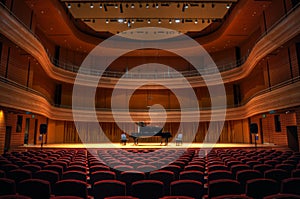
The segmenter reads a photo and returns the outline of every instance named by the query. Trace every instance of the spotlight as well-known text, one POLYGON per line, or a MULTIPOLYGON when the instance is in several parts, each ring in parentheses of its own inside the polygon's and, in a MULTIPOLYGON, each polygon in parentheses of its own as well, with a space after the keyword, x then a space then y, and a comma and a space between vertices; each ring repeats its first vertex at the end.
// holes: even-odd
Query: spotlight
POLYGON ((95 23, 95 19, 94 20, 93 18, 92 23, 95 23))
POLYGON ((177 5, 177 8, 181 7, 180 6, 179 2, 177 5))
POLYGON ((108 18, 107 20, 106 18, 106 24, 110 23, 109 22, 108 18))
POLYGON ((124 19, 120 19, 122 18, 118 19, 119 24, 120 23, 123 23, 124 21, 124 19))
POLYGON ((196 24, 198 24, 198 20, 197 19, 193 22, 196 24))
POLYGON ((102 4, 100 4, 99 7, 101 10, 103 8, 102 4))
POLYGON ((115 4, 114 8, 115 6, 116 10, 118 8, 118 4, 115 4))
POLYGON ((213 4, 212 2, 211 7, 214 8, 215 6, 214 2, 213 4))
POLYGON ((135 23, 134 19, 132 19, 131 22, 133 25, 135 23))
POLYGON ((159 8, 159 4, 157 2, 156 7, 157 8, 159 8))
POLYGON ((140 2, 139 7, 142 8, 142 4, 140 2))
POLYGON ((158 23, 159 24, 163 23, 162 22, 159 18, 158 23))
POLYGON ((188 4, 185 4, 184 8, 185 6, 185 9, 188 9, 189 5, 188 7, 188 4))
POLYGON ((94 9, 94 6, 92 2, 90 5, 91 10, 93 7, 94 9))
POLYGON ((206 20, 202 19, 202 23, 205 23, 205 21, 206 20))
POLYGON ((128 23, 127 22, 126 18, 124 21, 124 24, 128 23))
POLYGON ((203 9, 205 6, 205 4, 203 2, 201 6, 203 9))
POLYGON ((175 23, 180 23, 180 19, 175 19, 175 23))
POLYGON ((149 4, 147 2, 146 6, 147 10, 149 8, 149 4))
POLYGON ((149 25, 151 22, 151 20, 149 18, 147 22, 149 25))
POLYGON ((169 20, 169 24, 172 24, 172 20, 170 18, 169 20))
POLYGON ((130 5, 126 4, 126 8, 130 7, 128 6, 130 5))
POLYGON ((227 4, 226 7, 228 10, 230 8, 230 4, 227 4))
POLYGON ((208 18, 207 23, 210 23, 210 19, 209 20, 208 18))
POLYGON ((135 8, 135 5, 133 4, 131 4, 131 8, 135 8))
POLYGON ((79 2, 77 5, 78 8, 82 6, 81 5, 79 2))
POLYGON ((67 8, 70 9, 71 8, 71 4, 69 3, 68 2, 67 8))

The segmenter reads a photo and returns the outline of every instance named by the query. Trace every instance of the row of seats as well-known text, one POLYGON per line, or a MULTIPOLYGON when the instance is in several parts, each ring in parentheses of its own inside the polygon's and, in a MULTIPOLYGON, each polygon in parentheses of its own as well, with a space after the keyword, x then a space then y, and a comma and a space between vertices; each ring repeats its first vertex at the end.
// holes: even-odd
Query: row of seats
POLYGON ((290 151, 262 150, 258 151, 237 149, 231 150, 214 150, 207 154, 205 150, 193 149, 184 150, 180 149, 172 149, 156 150, 152 149, 134 150, 104 149, 92 151, 67 149, 63 150, 26 151, 26 152, 5 154, 0 157, 0 176, 4 184, 10 180, 13 185, 10 192, 0 193, 1 194, 20 194, 29 195, 33 198, 39 198, 39 192, 24 192, 24 190, 30 190, 34 187, 44 193, 46 198, 55 195, 74 195, 84 198, 91 196, 98 198, 120 195, 129 195, 140 198, 160 198, 172 195, 180 195, 195 198, 200 198, 204 197, 211 198, 232 194, 241 197, 263 198, 273 194, 289 194, 300 195, 299 191, 294 187, 299 186, 299 166, 300 154, 290 151), (266 186, 263 191, 258 193, 257 188, 266 186), (272 187, 272 191, 268 191, 268 187, 272 187))

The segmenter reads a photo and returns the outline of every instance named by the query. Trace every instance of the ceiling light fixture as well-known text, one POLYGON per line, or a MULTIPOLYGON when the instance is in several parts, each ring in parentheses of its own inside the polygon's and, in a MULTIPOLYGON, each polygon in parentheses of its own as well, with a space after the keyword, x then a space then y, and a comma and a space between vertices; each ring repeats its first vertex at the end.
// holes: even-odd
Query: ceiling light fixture
POLYGON ((193 22, 196 24, 198 24, 198 20, 197 19, 193 22))
POLYGON ((135 6, 134 4, 131 4, 131 7, 132 9, 136 7, 135 6))
POLYGON ((134 19, 132 19, 131 22, 133 25, 135 23, 134 19))
POLYGON ((185 9, 188 9, 189 5, 188 7, 188 4, 183 5, 185 6, 185 9))
POLYGON ((124 21, 124 19, 120 19, 122 18, 118 19, 119 24, 120 23, 123 23, 124 21))
POLYGON ((118 8, 118 4, 115 4, 114 8, 115 7, 117 10, 118 8))
POLYGON ((213 4, 212 2, 211 7, 214 8, 215 6, 214 2, 213 4))
POLYGON ((71 8, 71 4, 69 2, 67 6, 68 8, 69 10, 71 8))
POLYGON ((146 6, 147 10, 149 8, 149 4, 147 2, 146 6))
POLYGON ((172 24, 172 20, 170 18, 169 20, 169 24, 172 24))
POLYGON ((90 5, 91 10, 93 7, 94 9, 94 6, 92 2, 90 5))
POLYGON ((181 20, 179 19, 175 19, 175 23, 180 23, 181 20))
POLYGON ((157 2, 156 7, 157 8, 159 8, 159 4, 157 2))
POLYGON ((106 24, 110 23, 109 22, 108 18, 107 20, 106 18, 106 24))
POLYGON ((201 6, 203 9, 205 6, 205 4, 203 2, 201 6))
POLYGON ((78 8, 82 6, 81 5, 79 2, 77 5, 78 8))
POLYGON ((202 23, 205 23, 205 21, 206 20, 202 19, 202 23))
POLYGON ((142 8, 142 4, 140 2, 139 7, 142 8))
POLYGON ((228 10, 230 8, 230 4, 227 4, 226 7, 228 10))
POLYGON ((177 8, 181 7, 180 6, 179 2, 177 5, 177 8))
POLYGON ((151 22, 151 20, 149 18, 147 22, 149 25, 151 22))
POLYGON ((103 8, 102 4, 100 4, 99 7, 101 10, 103 8))
POLYGON ((162 22, 159 18, 158 23, 159 24, 163 23, 162 22))

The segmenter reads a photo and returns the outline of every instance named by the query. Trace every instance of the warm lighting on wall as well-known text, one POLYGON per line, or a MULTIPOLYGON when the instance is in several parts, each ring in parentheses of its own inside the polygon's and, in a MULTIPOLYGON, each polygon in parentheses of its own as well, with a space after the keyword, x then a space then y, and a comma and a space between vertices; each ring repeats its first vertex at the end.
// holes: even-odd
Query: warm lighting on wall
POLYGON ((3 121, 4 117, 4 113, 3 110, 0 110, 0 122, 3 121))

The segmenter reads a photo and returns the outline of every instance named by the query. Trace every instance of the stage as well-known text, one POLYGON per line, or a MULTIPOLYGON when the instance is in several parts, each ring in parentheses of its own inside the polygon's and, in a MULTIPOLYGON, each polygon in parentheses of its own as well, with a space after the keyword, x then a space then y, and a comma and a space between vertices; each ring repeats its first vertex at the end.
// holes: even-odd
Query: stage
MULTIPOLYGON (((167 149, 167 148, 174 149, 197 148, 200 149, 223 148, 247 148, 251 149, 251 148, 255 149, 255 145, 253 144, 231 143, 197 143, 187 144, 183 143, 183 144, 178 146, 174 143, 169 143, 166 147, 165 145, 161 145, 158 143, 145 143, 141 142, 137 145, 132 144, 134 143, 127 143, 126 145, 122 145, 119 143, 90 143, 86 144, 78 143, 74 144, 70 143, 60 144, 44 144, 42 147, 44 149, 61 149, 65 148, 72 149, 85 149, 83 148, 92 149, 99 149, 103 148, 105 149, 110 148, 133 149, 158 149, 162 148, 167 149)), ((288 149, 286 148, 288 147, 275 145, 271 143, 268 143, 264 144, 257 144, 257 148, 281 148, 288 149)), ((40 149, 41 145, 23 145, 25 146, 21 146, 18 148, 27 149, 40 149)))

